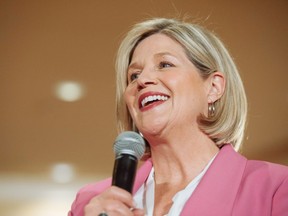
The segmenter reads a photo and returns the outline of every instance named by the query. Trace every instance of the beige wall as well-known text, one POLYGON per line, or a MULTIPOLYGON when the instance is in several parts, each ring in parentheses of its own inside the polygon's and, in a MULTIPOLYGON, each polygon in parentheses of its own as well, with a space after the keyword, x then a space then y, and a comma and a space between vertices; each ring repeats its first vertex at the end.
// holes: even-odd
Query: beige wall
POLYGON ((288 165, 288 84, 287 64, 288 60, 288 2, 284 0, 231 1, 227 0, 217 1, 187 1, 182 0, 168 1, 161 0, 149 1, 99 1, 95 0, 85 1, 64 1, 0 0, 0 138, 0 211, 5 215, 43 215, 43 209, 49 210, 53 216, 62 215, 69 205, 80 185, 110 175, 113 164, 112 144, 116 136, 114 109, 114 71, 113 67, 115 54, 119 41, 132 24, 145 18, 160 16, 190 15, 191 19, 195 19, 218 34, 228 46, 238 65, 245 84, 249 102, 249 123, 243 152, 247 157, 281 163, 288 165), (85 90, 84 95, 80 100, 73 102, 65 102, 58 99, 55 94, 55 87, 59 82, 68 80, 79 82, 85 90), (74 178, 68 179, 66 184, 58 182, 51 177, 51 166, 58 163, 68 163, 74 167, 74 178), (60 200, 55 202, 56 196, 60 200))

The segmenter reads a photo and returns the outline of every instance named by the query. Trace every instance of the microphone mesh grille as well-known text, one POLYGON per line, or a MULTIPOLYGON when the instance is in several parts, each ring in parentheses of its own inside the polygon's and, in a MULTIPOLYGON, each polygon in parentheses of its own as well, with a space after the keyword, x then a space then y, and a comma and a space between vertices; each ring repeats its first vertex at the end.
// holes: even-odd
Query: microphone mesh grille
POLYGON ((145 151, 145 142, 143 138, 137 133, 132 131, 126 131, 119 134, 114 143, 114 152, 116 156, 117 156, 124 153, 127 154, 133 155, 139 160, 143 155, 145 151))

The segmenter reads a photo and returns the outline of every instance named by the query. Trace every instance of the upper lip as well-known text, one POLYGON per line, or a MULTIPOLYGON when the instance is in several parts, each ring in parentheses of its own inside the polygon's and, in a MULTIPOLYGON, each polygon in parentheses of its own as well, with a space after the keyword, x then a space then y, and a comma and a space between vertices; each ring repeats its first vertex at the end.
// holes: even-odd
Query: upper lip
POLYGON ((151 96, 163 96, 169 98, 169 95, 159 92, 147 92, 142 94, 141 94, 138 100, 139 109, 140 108, 144 107, 142 106, 142 102, 143 104, 144 102, 143 100, 148 97, 151 96))

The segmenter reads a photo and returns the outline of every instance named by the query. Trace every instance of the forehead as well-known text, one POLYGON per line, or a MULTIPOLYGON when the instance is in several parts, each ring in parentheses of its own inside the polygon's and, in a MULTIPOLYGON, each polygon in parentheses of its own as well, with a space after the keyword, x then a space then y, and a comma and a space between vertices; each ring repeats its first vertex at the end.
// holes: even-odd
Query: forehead
POLYGON ((181 44, 174 39, 164 34, 160 33, 156 33, 144 39, 136 46, 132 55, 132 62, 137 56, 150 55, 151 57, 151 54, 154 55, 158 56, 164 53, 178 54, 185 55, 185 51, 181 44))

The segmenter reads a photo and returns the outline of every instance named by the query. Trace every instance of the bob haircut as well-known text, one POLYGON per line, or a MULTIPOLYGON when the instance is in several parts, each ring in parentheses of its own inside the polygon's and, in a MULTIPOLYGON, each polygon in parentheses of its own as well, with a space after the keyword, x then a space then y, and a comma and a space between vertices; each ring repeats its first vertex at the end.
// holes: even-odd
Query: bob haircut
POLYGON ((216 145, 220 147, 226 143, 232 144, 235 150, 239 150, 243 140, 246 122, 247 112, 247 101, 245 91, 239 73, 233 60, 222 42, 213 34, 199 25, 189 23, 175 19, 159 18, 155 18, 137 24, 130 30, 120 45, 116 59, 116 104, 117 124, 119 133, 126 130, 138 131, 132 120, 127 107, 123 98, 123 94, 127 86, 127 70, 136 47, 142 40, 154 34, 159 33, 163 34, 171 38, 180 44, 184 49, 188 58, 197 68, 203 79, 207 78, 213 73, 217 71, 221 72, 225 76, 226 84, 225 90, 221 98, 214 102, 215 108, 215 114, 211 117, 206 117, 202 114, 199 118, 199 126, 203 132, 209 136, 214 141, 216 145))

